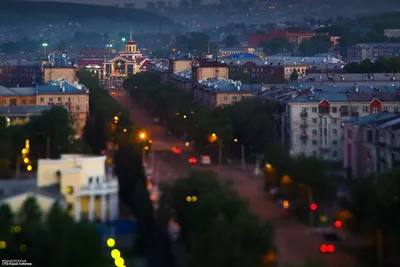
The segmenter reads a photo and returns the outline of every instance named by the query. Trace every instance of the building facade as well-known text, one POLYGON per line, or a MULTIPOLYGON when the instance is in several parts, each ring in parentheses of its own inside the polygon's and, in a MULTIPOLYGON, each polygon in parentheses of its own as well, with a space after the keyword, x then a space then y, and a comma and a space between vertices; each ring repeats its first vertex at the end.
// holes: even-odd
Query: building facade
POLYGON ((50 82, 44 85, 38 85, 34 87, 20 87, 12 88, 0 87, 0 105, 7 113, 2 115, 10 118, 11 123, 24 121, 34 114, 36 114, 39 109, 34 107, 49 107, 56 105, 65 107, 73 117, 75 121, 74 128, 78 136, 81 136, 84 128, 89 110, 89 91, 77 82, 71 83, 65 80, 59 80, 50 82), (19 107, 17 112, 15 107, 19 107))
POLYGON ((42 84, 43 80, 42 73, 42 65, 40 61, 35 61, 13 60, 0 60, 0 86, 14 87, 21 86, 21 87, 32 86, 38 84, 42 84))
POLYGON ((87 220, 92 222, 98 220, 102 222, 113 221, 119 217, 119 208, 118 195, 119 187, 117 178, 111 172, 106 169, 106 156, 63 155, 58 159, 43 159, 38 161, 38 187, 45 187, 57 185, 67 205, 70 214, 75 217, 75 221, 87 220))
POLYGON ((359 178, 366 177, 374 173, 386 172, 395 167, 400 166, 400 115, 397 113, 384 112, 365 116, 356 121, 350 121, 344 124, 344 166, 349 172, 352 178, 359 178))
POLYGON ((347 51, 347 59, 350 61, 361 61, 367 59, 375 60, 381 57, 395 57, 400 56, 400 43, 360 43, 349 47, 347 51))
POLYGON ((354 120, 365 115, 378 113, 383 111, 398 112, 400 105, 400 98, 396 92, 358 93, 319 93, 300 95, 290 100, 287 106, 287 113, 289 125, 287 134, 290 138, 291 153, 295 155, 302 154, 319 157, 328 160, 339 161, 343 161, 343 122, 349 120, 354 120))

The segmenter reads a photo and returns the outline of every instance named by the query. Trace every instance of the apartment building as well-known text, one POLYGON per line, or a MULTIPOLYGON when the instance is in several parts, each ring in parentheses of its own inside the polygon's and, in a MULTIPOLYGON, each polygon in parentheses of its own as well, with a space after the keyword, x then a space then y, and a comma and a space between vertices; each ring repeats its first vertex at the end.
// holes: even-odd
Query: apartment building
POLYGON ((41 84, 43 79, 42 74, 42 65, 40 61, 13 60, 0 60, 0 85, 11 87, 21 86, 22 87, 27 86, 31 86, 37 84, 41 84))
POLYGON ((347 51, 347 59, 350 61, 361 61, 367 59, 375 60, 381 57, 393 57, 400 56, 400 43, 360 43, 349 47, 347 51))
POLYGON ((384 36, 388 37, 389 38, 399 38, 400 36, 400 29, 385 29, 384 32, 384 36))
POLYGON ((297 81, 297 84, 301 84, 309 86, 330 86, 334 87, 341 86, 352 86, 356 85, 363 86, 361 85, 374 86, 400 86, 400 73, 352 73, 332 72, 330 73, 309 73, 304 76, 300 76, 297 81))
POLYGON ((262 91, 262 85, 243 85, 241 82, 224 79, 207 79, 199 82, 193 89, 193 97, 195 102, 206 108, 215 108, 220 106, 229 105, 248 97, 252 97, 258 92, 262 91))
POLYGON ((56 80, 43 85, 37 85, 34 87, 16 87, 14 88, 0 87, 0 106, 6 112, 0 115, 7 117, 11 124, 18 123, 29 120, 29 117, 33 115, 31 112, 39 110, 32 107, 43 107, 57 105, 66 107, 75 120, 74 127, 79 137, 82 133, 86 122, 87 115, 89 111, 89 91, 77 82, 71 83, 65 80, 56 80), (14 108, 16 107, 21 107, 18 109, 14 108))
POLYGON ((384 172, 400 165, 400 116, 398 113, 384 112, 372 114, 362 117, 355 121, 350 121, 344 124, 344 166, 348 171, 352 178, 357 178, 366 177, 374 173, 384 172))
POLYGON ((343 157, 343 126, 342 122, 349 120, 355 120, 365 115, 378 113, 383 111, 398 112, 400 107, 400 95, 396 92, 361 92, 358 87, 356 93, 316 93, 301 95, 293 98, 288 102, 287 109, 287 114, 289 126, 287 133, 290 137, 291 154, 304 154, 308 156, 315 156, 323 158, 327 160, 342 161, 343 157))

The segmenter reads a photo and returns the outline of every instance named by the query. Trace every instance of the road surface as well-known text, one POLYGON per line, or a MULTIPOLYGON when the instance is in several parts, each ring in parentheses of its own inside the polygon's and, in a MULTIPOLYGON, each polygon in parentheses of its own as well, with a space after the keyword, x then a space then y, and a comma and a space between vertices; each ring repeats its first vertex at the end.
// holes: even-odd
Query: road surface
MULTIPOLYGON (((248 201, 250 206, 254 213, 258 215, 261 220, 267 220, 273 223, 275 227, 275 241, 278 251, 277 260, 280 266, 303 263, 309 260, 324 262, 324 267, 356 267, 357 265, 352 257, 342 252, 338 251, 325 254, 320 252, 319 247, 325 243, 320 235, 313 233, 312 229, 294 218, 287 218, 283 220, 281 217, 281 210, 273 201, 269 200, 263 188, 263 183, 262 178, 253 176, 251 172, 242 171, 239 167, 231 166, 212 166, 211 169, 219 174, 220 179, 224 181, 233 181, 234 187, 239 195, 248 201)), ((148 133, 153 141, 153 148, 156 160, 156 177, 162 182, 168 182, 184 176, 189 170, 208 169, 188 164, 188 157, 194 153, 191 149, 184 146, 184 142, 168 134, 168 131, 160 125, 156 125, 152 116, 140 107, 134 104, 128 96, 114 96, 119 103, 130 110, 131 119, 148 133), (178 147, 182 149, 182 154, 176 156, 172 152, 172 147, 178 147)))

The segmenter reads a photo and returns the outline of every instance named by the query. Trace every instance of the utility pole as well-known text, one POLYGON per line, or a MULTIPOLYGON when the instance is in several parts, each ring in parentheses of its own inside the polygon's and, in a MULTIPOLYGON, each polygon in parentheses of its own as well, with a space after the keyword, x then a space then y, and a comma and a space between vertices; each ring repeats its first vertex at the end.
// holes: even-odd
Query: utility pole
POLYGON ((46 140, 46 157, 49 158, 50 158, 50 137, 47 137, 46 140))
POLYGON ((219 165, 222 165, 222 141, 220 140, 216 141, 218 142, 218 157, 219 165))
POLYGON ((244 144, 241 144, 241 159, 242 169, 244 172, 246 168, 245 155, 244 144))

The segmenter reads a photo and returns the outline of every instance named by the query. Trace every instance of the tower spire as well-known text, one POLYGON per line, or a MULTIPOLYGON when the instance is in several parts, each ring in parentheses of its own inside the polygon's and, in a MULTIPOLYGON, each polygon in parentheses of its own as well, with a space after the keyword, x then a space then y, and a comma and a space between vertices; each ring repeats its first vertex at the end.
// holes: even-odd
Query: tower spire
POLYGON ((132 28, 130 28, 130 40, 133 40, 132 32, 132 28))
POLYGON ((208 41, 208 48, 207 52, 210 53, 210 41, 208 41))

